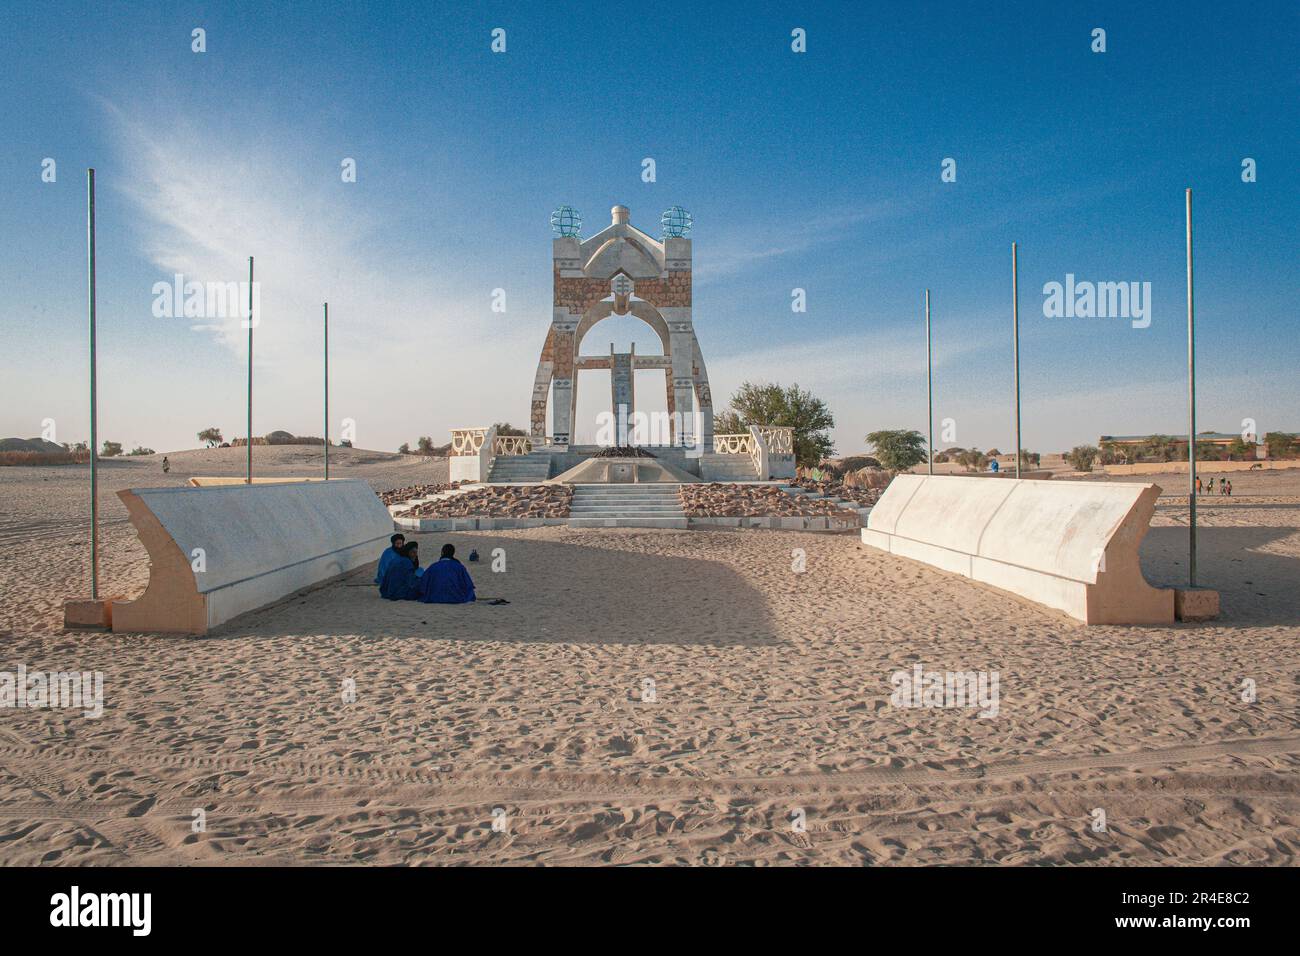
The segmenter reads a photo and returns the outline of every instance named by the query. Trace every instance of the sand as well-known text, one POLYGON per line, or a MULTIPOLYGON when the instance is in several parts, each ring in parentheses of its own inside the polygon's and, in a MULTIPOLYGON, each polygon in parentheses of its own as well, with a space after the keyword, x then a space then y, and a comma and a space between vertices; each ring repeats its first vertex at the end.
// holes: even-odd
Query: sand
MULTIPOLYGON (((85 547, 84 469, 0 469, 3 668, 104 671, 105 715, 93 720, 65 710, 0 710, 0 864, 877 864, 1293 864, 1299 844, 1300 478, 1274 472, 1234 478, 1234 499, 1201 499, 1201 578, 1222 591, 1223 618, 1207 625, 1090 628, 1004 593, 860 546, 857 536, 754 530, 679 531, 551 528, 420 537, 425 555, 447 539, 483 557, 472 569, 481 596, 509 598, 509 606, 444 607, 381 602, 366 571, 233 621, 206 638, 59 633, 59 602, 78 591, 85 547), (917 663, 934 670, 998 671, 999 714, 986 719, 967 709, 893 708, 889 675, 917 663), (1245 678, 1258 689, 1254 704, 1240 699, 1245 678), (794 549, 804 549, 806 571, 792 571, 794 549), (505 571, 490 570, 494 550, 504 553, 505 571)), ((177 454, 165 480, 154 458, 105 466, 103 488, 180 483, 187 473, 239 473, 241 449, 177 454)), ((112 494, 105 495, 105 590, 137 593, 147 578, 147 562, 112 494)), ((1142 555, 1149 580, 1171 584, 1185 575, 1185 503, 1163 498, 1142 555)), ((347 451, 331 474, 368 478, 376 489, 445 479, 445 462, 347 451)), ((255 449, 268 475, 319 467, 318 450, 255 449)))

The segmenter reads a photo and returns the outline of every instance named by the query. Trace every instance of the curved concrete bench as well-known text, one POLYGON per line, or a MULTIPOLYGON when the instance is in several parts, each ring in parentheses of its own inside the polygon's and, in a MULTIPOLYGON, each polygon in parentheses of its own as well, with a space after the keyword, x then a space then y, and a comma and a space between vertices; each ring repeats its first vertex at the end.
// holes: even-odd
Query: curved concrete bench
POLYGON ((135 601, 112 603, 112 630, 202 634, 237 615, 274 602, 298 590, 338 576, 377 559, 393 530, 393 519, 368 484, 357 480, 131 490, 118 492, 150 557, 150 580, 145 593, 135 601))
POLYGON ((871 512, 861 535, 863 543, 986 583, 1062 611, 1088 624, 1157 624, 1174 622, 1174 591, 1150 587, 1142 575, 1138 552, 1161 488, 1153 484, 1096 484, 1090 483, 903 474, 895 478, 871 512))

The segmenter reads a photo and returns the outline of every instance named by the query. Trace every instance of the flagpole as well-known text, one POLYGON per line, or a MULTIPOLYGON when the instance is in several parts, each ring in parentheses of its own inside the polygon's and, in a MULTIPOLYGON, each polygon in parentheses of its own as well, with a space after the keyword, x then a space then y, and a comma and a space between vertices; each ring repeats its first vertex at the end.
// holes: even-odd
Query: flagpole
POLYGON ((328 347, 328 303, 323 303, 324 315, 324 480, 329 481, 329 386, 328 363, 329 354, 328 347))
POLYGON ((1195 445, 1196 423, 1195 378, 1195 354, 1193 272, 1192 199, 1192 190, 1187 187, 1185 196, 1186 208, 1186 269, 1188 358, 1189 418, 1189 587, 1196 587, 1197 532, 1196 521, 1196 466, 1195 445))
POLYGON ((91 167, 87 172, 88 299, 90 370, 90 450, 91 523, 91 600, 98 600, 99 587, 98 520, 97 493, 97 461, 98 453, 97 430, 97 362, 96 339, 96 275, 95 170, 91 167))
POLYGON ((931 318, 930 313, 930 290, 925 289, 925 321, 927 356, 927 409, 928 441, 927 474, 933 475, 934 452, 933 435, 932 386, 931 318))
POLYGON ((252 485, 252 454, 253 436, 252 431, 253 409, 253 326, 254 322, 253 305, 254 258, 249 256, 248 335, 247 401, 247 423, 246 432, 247 436, 246 459, 246 483, 252 485))
POLYGON ((1013 304, 1013 351, 1015 390, 1015 476, 1018 480, 1021 475, 1021 412, 1020 389, 1019 339, 1018 328, 1018 280, 1017 243, 1012 242, 1013 304))

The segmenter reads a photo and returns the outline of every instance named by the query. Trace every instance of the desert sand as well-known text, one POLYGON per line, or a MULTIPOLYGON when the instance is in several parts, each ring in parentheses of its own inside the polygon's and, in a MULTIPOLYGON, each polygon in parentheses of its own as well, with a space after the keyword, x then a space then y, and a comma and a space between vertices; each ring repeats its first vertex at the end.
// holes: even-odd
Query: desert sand
MULTIPOLYGON (((680 531, 552 528, 423 536, 426 558, 445 540, 483 557, 472 569, 481 597, 507 597, 509 606, 444 606, 381 602, 366 569, 193 638, 60 632, 62 599, 86 592, 86 468, 0 468, 0 669, 103 670, 106 708, 98 720, 67 710, 0 710, 0 864, 1041 864, 1294 864, 1300 841, 1300 475, 1269 473, 1234 476, 1235 497, 1201 499, 1201 580, 1223 592, 1220 620, 1165 628, 1087 627, 1006 594, 861 546, 856 535, 750 530, 680 531), (1001 703, 996 718, 965 710, 891 707, 890 675, 918 663, 935 670, 998 671, 1001 703), (1253 680, 1258 700, 1242 701, 1244 680, 1253 680), (193 832, 194 810, 204 810, 206 830, 193 832), (807 555, 803 573, 792 570, 796 548, 807 555), (1096 809, 1105 810, 1105 832, 1093 830, 1096 809)), ((241 448, 171 454, 172 474, 161 475, 158 456, 109 463, 101 470, 105 593, 137 594, 147 581, 147 562, 113 490, 182 483, 189 474, 240 474, 241 448)), ((1182 583, 1186 572, 1186 505, 1177 476, 1154 477, 1166 490, 1142 553, 1152 583, 1182 583)), ((446 479, 446 462, 339 449, 331 476, 367 478, 376 490, 446 479)), ((258 474, 318 474, 319 449, 256 448, 258 474)))

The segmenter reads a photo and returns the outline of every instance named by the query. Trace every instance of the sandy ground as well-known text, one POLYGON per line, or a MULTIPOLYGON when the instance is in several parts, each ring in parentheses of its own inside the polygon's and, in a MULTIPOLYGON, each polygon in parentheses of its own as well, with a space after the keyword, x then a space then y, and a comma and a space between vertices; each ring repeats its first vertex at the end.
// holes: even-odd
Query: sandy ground
MULTIPOLYGON (((1201 499, 1201 577, 1224 595, 1219 622, 1168 628, 1085 627, 1019 599, 858 545, 857 536, 761 531, 524 530, 424 537, 424 553, 448 539, 484 558, 472 568, 481 596, 509 598, 511 605, 451 607, 381 602, 364 572, 235 620, 206 639, 59 633, 59 607, 84 572, 84 469, 0 469, 0 579, 5 645, 0 669, 103 670, 106 708, 98 720, 65 710, 0 710, 0 864, 444 863, 929 864, 1293 864, 1300 841, 1300 710, 1300 476, 1269 473, 1234 478, 1234 499, 1201 499), (997 671, 999 713, 891 707, 890 675, 920 662, 927 670, 997 671), (794 549, 806 552, 806 571, 791 570, 794 549), (1254 681, 1258 700, 1242 701, 1244 680, 1254 681), (490 570, 494 550, 504 555, 504 571, 490 570)), ((237 449, 170 456, 175 467, 164 480, 154 458, 104 467, 104 488, 177 483, 189 473, 240 473, 243 454, 237 449)), ((1164 498, 1142 554, 1151 581, 1171 584, 1185 577, 1185 504, 1164 498)), ((105 507, 105 590, 139 592, 148 566, 115 499, 105 507)), ((445 478, 445 463, 352 451, 331 474, 364 476, 377 489, 445 478)), ((299 473, 320 463, 303 449, 263 450, 265 473, 299 473)))

